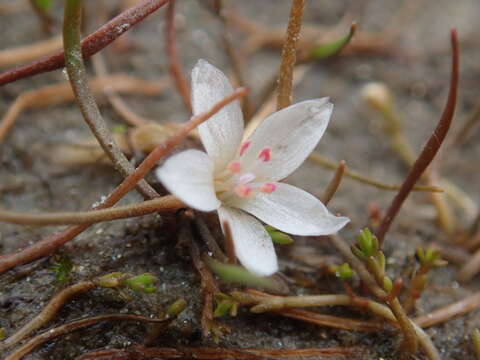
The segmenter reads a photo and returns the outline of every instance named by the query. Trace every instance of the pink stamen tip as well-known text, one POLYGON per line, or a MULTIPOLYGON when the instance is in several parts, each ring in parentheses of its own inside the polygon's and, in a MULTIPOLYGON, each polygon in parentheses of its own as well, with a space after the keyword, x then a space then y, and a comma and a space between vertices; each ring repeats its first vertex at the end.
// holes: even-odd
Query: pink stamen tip
POLYGON ((265 184, 261 185, 260 190, 261 192, 270 194, 271 193, 275 191, 277 187, 276 184, 272 183, 263 183, 265 184))
POLYGON ((251 141, 245 141, 247 142, 243 142, 240 147, 240 156, 242 156, 246 151, 250 145, 251 143, 251 141))
POLYGON ((263 149, 259 152, 258 158, 264 162, 266 162, 270 161, 271 157, 271 149, 267 147, 263 149))
POLYGON ((250 196, 252 192, 252 188, 249 186, 244 184, 240 184, 236 186, 235 186, 234 190, 236 195, 242 198, 244 198, 250 196))
POLYGON ((228 170, 233 173, 239 173, 241 170, 241 166, 240 162, 231 162, 228 166, 228 170))

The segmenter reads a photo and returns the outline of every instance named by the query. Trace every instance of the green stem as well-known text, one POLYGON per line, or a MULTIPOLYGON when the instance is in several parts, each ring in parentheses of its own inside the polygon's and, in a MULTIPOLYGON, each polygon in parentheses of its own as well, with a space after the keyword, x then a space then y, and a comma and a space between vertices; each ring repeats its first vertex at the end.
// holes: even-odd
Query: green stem
MULTIPOLYGON (((116 169, 125 177, 129 175, 134 171, 134 167, 130 163, 114 140, 100 113, 99 109, 89 88, 81 49, 81 34, 80 30, 83 4, 82 0, 66 0, 65 5, 63 33, 63 37, 65 57, 65 65, 71 86, 83 116, 85 120, 101 146, 113 163, 116 169)), ((144 179, 138 183, 138 191, 146 198, 154 198, 159 196, 157 192, 146 183, 144 179)))

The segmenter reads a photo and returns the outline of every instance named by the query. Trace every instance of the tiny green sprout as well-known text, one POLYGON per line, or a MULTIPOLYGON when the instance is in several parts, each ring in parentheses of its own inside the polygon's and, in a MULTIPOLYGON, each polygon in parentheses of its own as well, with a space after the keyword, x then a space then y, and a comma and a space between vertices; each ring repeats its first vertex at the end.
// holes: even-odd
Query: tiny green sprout
POLYGON ((343 263, 345 264, 331 266, 330 269, 335 275, 335 276, 339 278, 343 281, 350 279, 353 275, 353 271, 349 265, 348 263, 343 263))
POLYGON ((416 256, 421 266, 427 269, 431 269, 430 268, 442 266, 447 264, 447 262, 441 258, 441 254, 437 249, 431 248, 427 249, 426 251, 421 248, 418 248, 416 252, 416 256))
POLYGON ((68 280, 70 278, 73 267, 72 263, 68 257, 61 257, 59 261, 51 267, 49 269, 55 273, 55 278, 57 283, 61 284, 65 284, 68 280))
POLYGON ((472 333, 471 338, 472 338, 472 342, 476 357, 476 359, 480 359, 480 331, 477 329, 479 328, 475 328, 472 333))
POLYGON ((294 241, 290 236, 282 232, 278 231, 278 230, 271 226, 267 225, 266 227, 265 225, 265 229, 268 233, 274 243, 281 245, 289 245, 293 243, 294 241))
POLYGON ((150 273, 146 273, 131 277, 125 280, 125 285, 132 290, 138 292, 148 293, 152 293, 156 292, 156 288, 154 285, 159 279, 150 273))
POLYGON ((378 239, 374 236, 368 228, 364 228, 366 229, 361 230, 356 242, 352 247, 352 252, 358 257, 364 260, 366 260, 372 256, 377 254, 379 247, 378 239))
POLYGON ((187 303, 183 298, 180 298, 173 303, 167 307, 166 312, 168 316, 173 317, 177 317, 180 313, 184 311, 188 304, 187 303))
POLYGON ((126 133, 128 129, 127 126, 126 126, 122 124, 118 124, 120 125, 116 125, 112 128, 112 132, 115 134, 124 134, 126 133))
POLYGON ((234 318, 237 314, 238 308, 238 302, 237 302, 230 296, 226 294, 222 293, 217 293, 216 295, 215 293, 215 298, 217 305, 214 312, 214 317, 221 317, 227 314, 227 313, 234 318))
POLYGON ((356 31, 357 25, 356 23, 353 23, 348 34, 339 39, 326 44, 322 44, 314 49, 310 52, 310 56, 314 59, 322 59, 336 54, 340 52, 352 39, 356 31))
POLYGON ((6 332, 5 328, 1 327, 3 328, 0 328, 0 340, 4 340, 7 336, 7 332, 6 332))

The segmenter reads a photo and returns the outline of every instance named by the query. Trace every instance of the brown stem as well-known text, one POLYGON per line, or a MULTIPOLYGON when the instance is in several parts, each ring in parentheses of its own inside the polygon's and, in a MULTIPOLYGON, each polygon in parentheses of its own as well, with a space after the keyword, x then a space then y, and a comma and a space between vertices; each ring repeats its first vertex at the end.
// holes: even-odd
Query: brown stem
POLYGON ((190 88, 183 73, 182 67, 180 61, 177 50, 176 43, 175 14, 175 0, 171 0, 167 6, 165 26, 165 52, 167 56, 169 64, 170 73, 186 107, 191 114, 192 112, 190 94, 190 88))
POLYGON ((160 323, 170 320, 160 319, 156 319, 142 316, 127 314, 111 314, 107 315, 103 315, 74 321, 58 327, 49 330, 33 338, 19 348, 13 353, 6 357, 5 360, 20 360, 34 349, 44 343, 62 335, 70 333, 75 330, 99 323, 105 321, 130 321, 139 322, 160 323))
POLYGON ((344 173, 346 169, 346 164, 344 160, 343 160, 341 161, 340 161, 332 179, 331 179, 329 183, 325 189, 321 199, 325 206, 326 205, 328 204, 335 194, 342 180, 344 173))
POLYGON ((287 31, 287 36, 282 50, 280 70, 278 82, 277 107, 277 110, 283 109, 291 104, 292 100, 293 76, 293 70, 296 60, 296 45, 299 38, 303 17, 303 13, 305 4, 305 0, 292 0, 292 3, 287 31))
POLYGON ((172 195, 166 196, 128 205, 98 210, 94 210, 81 212, 68 212, 46 213, 26 213, 9 211, 0 209, 0 222, 3 222, 22 225, 47 226, 58 225, 88 224, 140 216, 156 212, 166 212, 186 207, 184 203, 172 195))
POLYGON ((393 200, 375 235, 376 235, 381 245, 385 236, 404 201, 408 196, 415 184, 420 178, 437 153, 450 127, 453 117, 456 104, 458 86, 459 70, 459 49, 456 29, 452 29, 451 34, 452 58, 452 63, 450 85, 448 99, 442 115, 433 133, 427 142, 418 158, 413 165, 399 191, 393 200))
MULTIPOLYGON (((246 89, 240 88, 214 105, 211 109, 206 112, 193 117, 178 130, 176 134, 160 145, 155 148, 143 161, 132 174, 125 178, 121 184, 102 202, 94 209, 102 209, 110 207, 116 203, 138 183, 158 162, 162 158, 168 154, 196 127, 207 120, 229 103, 236 100, 241 97, 246 93, 246 89)), ((84 224, 70 227, 60 232, 51 235, 16 253, 0 256, 0 274, 18 265, 24 264, 47 255, 53 252, 63 245, 88 228, 91 224, 84 224)))
MULTIPOLYGON (((110 21, 82 40, 81 45, 83 58, 87 58, 104 48, 124 33, 140 22, 149 15, 167 3, 170 0, 143 0, 125 11, 110 21)), ((14 81, 41 73, 59 69, 65 65, 63 51, 59 51, 51 55, 40 59, 25 65, 8 70, 0 74, 0 86, 14 81)))
POLYGON ((92 281, 83 281, 66 288, 61 291, 45 306, 41 312, 14 334, 5 340, 1 345, 1 347, 10 347, 16 344, 25 338, 31 333, 44 325, 52 319, 58 312, 61 307, 72 298, 77 296, 98 286, 92 281))
MULTIPOLYGON (((117 170, 125 177, 129 175, 134 171, 134 167, 128 160, 115 141, 112 135, 100 113, 99 109, 88 85, 85 67, 81 53, 81 47, 80 42, 81 34, 80 30, 83 5, 82 0, 66 0, 65 5, 63 35, 65 58, 65 65, 70 83, 83 116, 86 122, 97 139, 99 143, 114 165, 117 170)), ((141 180, 137 186, 139 192, 146 198, 151 199, 160 196, 145 180, 141 180)))

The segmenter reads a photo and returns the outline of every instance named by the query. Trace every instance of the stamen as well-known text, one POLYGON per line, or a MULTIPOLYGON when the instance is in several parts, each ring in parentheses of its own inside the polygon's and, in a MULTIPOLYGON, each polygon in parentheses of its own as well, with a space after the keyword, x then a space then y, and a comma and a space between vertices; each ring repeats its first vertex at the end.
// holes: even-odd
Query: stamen
POLYGON ((273 183, 269 182, 261 185, 260 190, 261 192, 270 194, 271 193, 275 191, 277 187, 277 185, 273 183))
POLYGON ((228 167, 227 167, 230 172, 236 174, 240 172, 241 170, 241 166, 240 162, 233 162, 229 163, 228 167))
POLYGON ((264 147, 260 152, 258 156, 258 158, 264 162, 266 162, 270 161, 271 157, 271 149, 267 147, 264 147))
POLYGON ((245 141, 247 142, 243 142, 240 147, 240 156, 242 156, 246 151, 251 144, 251 141, 245 141))
POLYGON ((243 173, 238 179, 238 183, 241 184, 246 184, 254 180, 255 179, 255 175, 251 173, 243 173))
POLYGON ((251 195, 252 191, 252 188, 249 186, 244 184, 240 184, 236 186, 235 185, 234 191, 236 195, 242 198, 245 198, 251 195))

